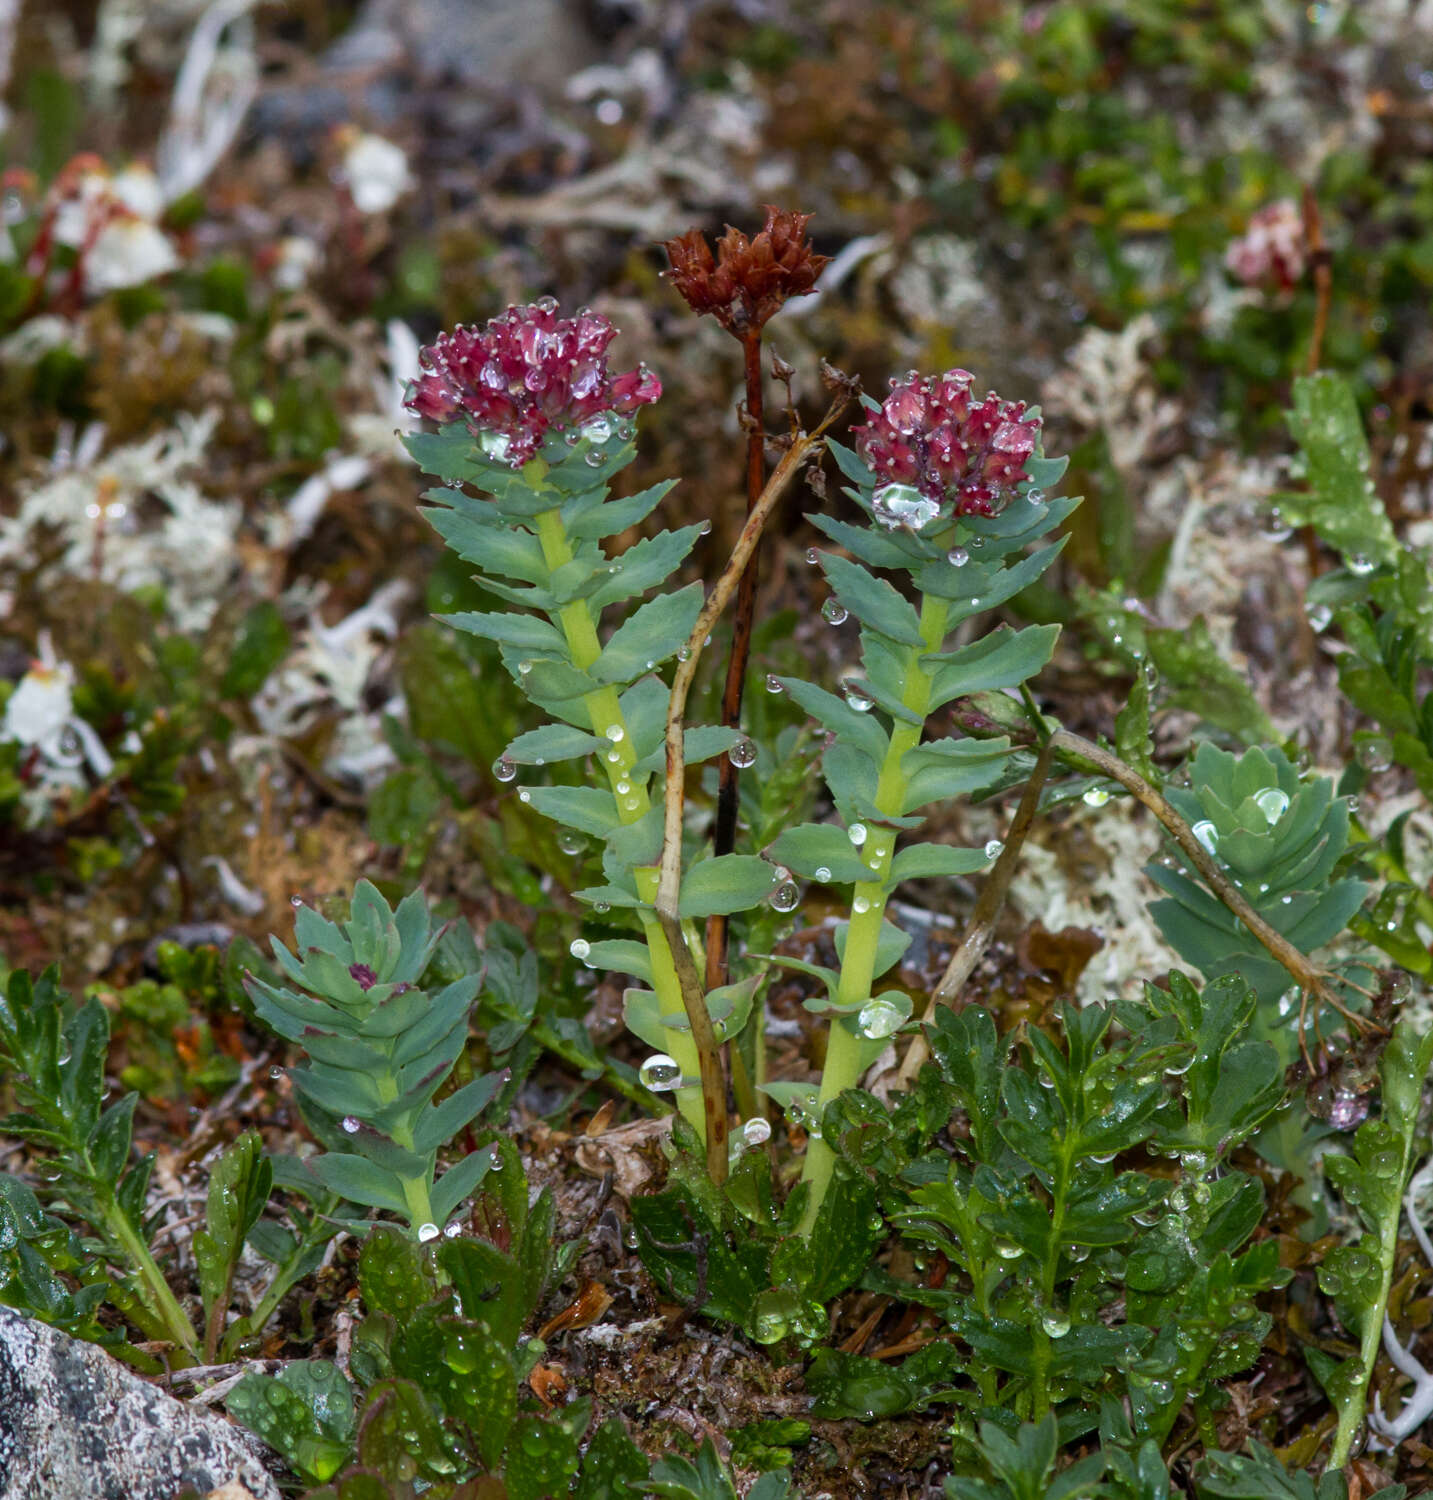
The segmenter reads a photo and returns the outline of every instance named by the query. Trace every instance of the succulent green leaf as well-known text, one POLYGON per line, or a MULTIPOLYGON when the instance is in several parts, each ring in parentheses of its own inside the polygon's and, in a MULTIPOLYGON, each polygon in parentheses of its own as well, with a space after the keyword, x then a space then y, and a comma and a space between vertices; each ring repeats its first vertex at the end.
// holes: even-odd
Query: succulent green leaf
POLYGON ((708 858, 688 869, 682 881, 679 903, 679 915, 685 918, 697 918, 748 910, 757 905, 769 895, 777 879, 775 867, 757 856, 730 854, 708 858))
POLYGON ((650 670, 658 663, 674 655, 688 640, 704 601, 704 589, 700 583, 694 583, 672 593, 660 595, 638 608, 609 640, 591 670, 594 678, 601 683, 626 683, 650 670))

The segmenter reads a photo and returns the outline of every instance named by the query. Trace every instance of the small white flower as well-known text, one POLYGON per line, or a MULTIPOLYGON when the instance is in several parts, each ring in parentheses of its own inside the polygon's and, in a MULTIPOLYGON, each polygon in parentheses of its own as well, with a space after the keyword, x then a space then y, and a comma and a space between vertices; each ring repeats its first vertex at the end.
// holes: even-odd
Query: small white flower
POLYGON ((116 217, 102 229, 84 259, 84 278, 87 292, 94 295, 144 284, 177 268, 181 263, 169 240, 157 227, 136 216, 116 217))
POLYGON ((157 222, 163 214, 165 202, 160 183, 152 169, 142 163, 135 163, 123 169, 110 180, 109 191, 131 214, 152 223, 157 222))
POLYGON ((284 291, 297 291, 305 285, 320 259, 319 246, 311 239, 300 236, 290 236, 280 242, 271 277, 275 286, 284 291))
POLYGON ((52 232, 56 243, 72 248, 81 248, 89 237, 96 215, 106 212, 111 198, 110 177, 105 170, 97 168, 82 173, 66 184, 64 195, 55 208, 52 232))
POLYGON ((356 132, 347 137, 340 172, 356 207, 363 213, 379 213, 391 208, 413 185, 406 155, 399 146, 374 134, 356 132))
POLYGON ((7 700, 0 726, 0 740, 17 743, 38 757, 31 771, 33 783, 32 811, 40 812, 48 798, 66 788, 82 787, 85 781, 79 769, 84 763, 99 780, 111 774, 114 763, 94 729, 74 712, 72 691, 75 675, 70 664, 57 660, 47 633, 42 633, 39 645, 40 654, 7 700))
POLYGON ((67 662, 51 665, 36 660, 8 699, 0 738, 31 747, 58 743, 66 726, 73 717, 72 688, 75 674, 67 662))

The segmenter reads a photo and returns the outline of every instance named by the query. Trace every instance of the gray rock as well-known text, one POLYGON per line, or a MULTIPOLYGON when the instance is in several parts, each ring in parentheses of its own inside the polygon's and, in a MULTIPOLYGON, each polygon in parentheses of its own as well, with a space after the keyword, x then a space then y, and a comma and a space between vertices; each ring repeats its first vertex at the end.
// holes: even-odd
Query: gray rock
POLYGON ((560 86, 571 73, 601 58, 601 49, 570 0, 367 0, 349 31, 334 44, 323 60, 326 71, 337 72, 382 66, 407 55, 425 76, 454 76, 464 82, 502 91, 521 86, 549 89, 560 86))
POLYGON ((124 1367, 100 1349, 0 1306, 0 1500, 171 1500, 188 1485, 203 1496, 237 1479, 259 1500, 279 1500, 279 1490, 261 1460, 262 1443, 222 1418, 178 1401, 124 1367))

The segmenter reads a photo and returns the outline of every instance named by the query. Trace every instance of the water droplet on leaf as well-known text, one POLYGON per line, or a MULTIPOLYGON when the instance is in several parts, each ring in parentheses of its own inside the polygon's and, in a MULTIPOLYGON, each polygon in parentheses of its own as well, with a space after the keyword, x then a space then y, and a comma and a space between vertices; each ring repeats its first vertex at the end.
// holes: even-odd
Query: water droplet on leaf
POLYGON ((1287 810, 1290 802, 1289 795, 1279 788, 1272 787, 1261 790, 1253 799, 1270 826, 1277 822, 1287 810))
POLYGON ((681 1068, 673 1058, 666 1054, 659 1053, 651 1056, 644 1061, 639 1070, 639 1079, 643 1086, 654 1092, 672 1091, 680 1085, 682 1076, 681 1068))
POLYGON ((782 881, 772 892, 769 898, 770 905, 777 911, 785 913, 794 910, 799 902, 799 889, 793 881, 782 881))
POLYGON ((888 1000, 877 997, 866 1002, 858 1014, 858 1025, 861 1032, 868 1040, 879 1040, 891 1036, 900 1026, 904 1018, 902 1009, 888 1000))

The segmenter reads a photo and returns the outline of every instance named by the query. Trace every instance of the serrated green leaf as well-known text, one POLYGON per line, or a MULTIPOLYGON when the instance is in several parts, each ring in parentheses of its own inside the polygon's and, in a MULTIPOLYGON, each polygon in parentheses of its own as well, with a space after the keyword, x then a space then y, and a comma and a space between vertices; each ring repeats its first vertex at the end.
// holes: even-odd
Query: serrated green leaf
POLYGON ((694 583, 672 593, 658 596, 637 609, 609 640, 591 669, 591 674, 599 683, 628 683, 675 654, 688 640, 704 601, 704 589, 700 583, 694 583))

